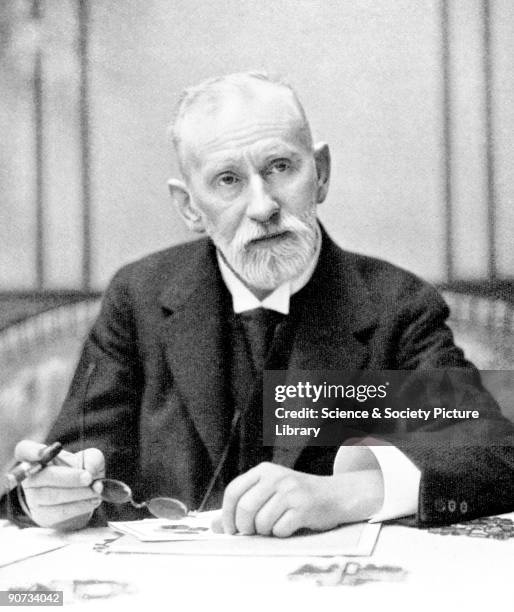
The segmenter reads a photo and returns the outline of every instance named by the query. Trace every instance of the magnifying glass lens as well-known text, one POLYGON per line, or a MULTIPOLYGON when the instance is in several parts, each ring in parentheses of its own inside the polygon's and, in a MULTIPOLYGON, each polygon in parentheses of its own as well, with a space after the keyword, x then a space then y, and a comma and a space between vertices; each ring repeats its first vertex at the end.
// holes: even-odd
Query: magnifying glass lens
POLYGON ((171 520, 175 520, 183 518, 187 515, 188 511, 186 506, 178 500, 164 497, 158 497, 150 500, 147 505, 148 510, 156 517, 159 518, 171 520))
POLYGON ((121 504, 130 501, 132 497, 131 489, 124 483, 120 481, 112 479, 99 479, 103 486, 102 492, 100 494, 103 501, 110 503, 121 504))

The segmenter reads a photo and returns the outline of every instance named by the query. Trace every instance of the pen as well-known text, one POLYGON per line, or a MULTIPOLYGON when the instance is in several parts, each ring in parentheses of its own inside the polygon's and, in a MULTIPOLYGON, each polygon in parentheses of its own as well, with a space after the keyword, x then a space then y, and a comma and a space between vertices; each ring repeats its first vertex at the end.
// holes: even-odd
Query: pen
POLYGON ((62 445, 60 442, 56 442, 42 449, 39 460, 36 462, 31 462, 23 461, 17 464, 6 476, 8 491, 11 490, 28 477, 38 473, 40 471, 57 456, 62 449, 62 445))

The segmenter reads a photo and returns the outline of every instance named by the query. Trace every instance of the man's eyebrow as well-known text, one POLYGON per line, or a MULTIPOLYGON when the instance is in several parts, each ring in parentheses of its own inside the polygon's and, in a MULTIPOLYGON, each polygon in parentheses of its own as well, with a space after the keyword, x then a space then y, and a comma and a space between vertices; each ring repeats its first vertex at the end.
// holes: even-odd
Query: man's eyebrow
POLYGON ((300 150, 292 146, 284 144, 277 145, 270 147, 265 153, 264 158, 269 161, 271 157, 272 158, 288 157, 298 158, 301 154, 300 150))
POLYGON ((210 160, 205 163, 205 170, 209 173, 215 172, 225 167, 235 166, 239 165, 241 161, 241 157, 233 155, 225 156, 220 154, 216 157, 211 158, 210 160))

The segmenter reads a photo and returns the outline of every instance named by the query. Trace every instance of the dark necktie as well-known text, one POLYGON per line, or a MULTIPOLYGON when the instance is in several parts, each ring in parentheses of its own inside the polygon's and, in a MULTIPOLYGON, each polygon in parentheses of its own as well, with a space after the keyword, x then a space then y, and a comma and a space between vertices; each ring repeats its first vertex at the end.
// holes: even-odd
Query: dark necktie
POLYGON ((245 334, 249 356, 253 363, 253 381, 248 381, 247 392, 247 402, 241 415, 239 431, 239 473, 244 472, 264 460, 271 460, 271 449, 263 447, 262 432, 262 408, 263 374, 273 341, 276 327, 285 316, 277 312, 261 308, 240 313, 239 317, 245 334))
POLYGON ((285 316, 275 311, 262 308, 257 308, 242 313, 239 315, 243 326, 254 368, 256 374, 260 374, 264 369, 265 364, 275 331, 277 325, 285 316))

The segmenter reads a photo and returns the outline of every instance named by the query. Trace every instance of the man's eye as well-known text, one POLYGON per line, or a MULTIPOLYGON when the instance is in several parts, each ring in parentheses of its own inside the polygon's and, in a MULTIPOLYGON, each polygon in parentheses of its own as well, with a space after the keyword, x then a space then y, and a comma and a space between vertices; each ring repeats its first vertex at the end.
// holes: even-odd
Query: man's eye
POLYGON ((267 171, 268 174, 276 174, 285 172, 291 168, 291 164, 289 160, 285 159, 276 159, 268 166, 267 171))
POLYGON ((217 178, 217 184, 221 186, 232 186, 239 182, 239 176, 238 178, 235 174, 229 173, 224 173, 217 178))

